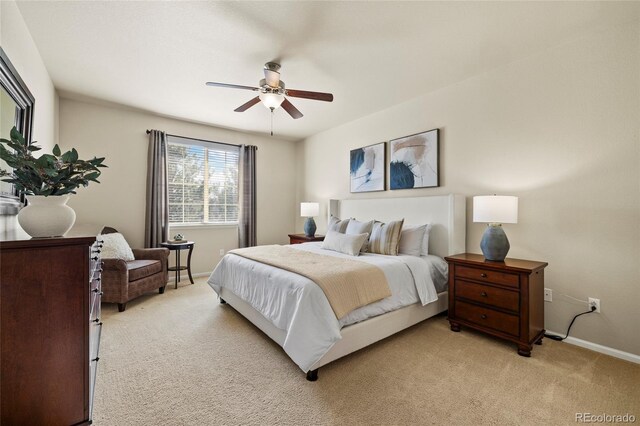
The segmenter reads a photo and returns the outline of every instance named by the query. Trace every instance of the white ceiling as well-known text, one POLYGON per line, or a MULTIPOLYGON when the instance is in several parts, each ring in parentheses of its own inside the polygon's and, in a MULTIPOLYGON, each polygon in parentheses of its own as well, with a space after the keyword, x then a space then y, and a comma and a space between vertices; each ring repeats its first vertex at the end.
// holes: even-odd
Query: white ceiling
POLYGON ((306 116, 294 121, 281 109, 276 111, 274 125, 276 136, 297 140, 481 73, 577 37, 585 31, 638 18, 640 3, 555 2, 508 3, 504 2, 141 2, 90 1, 86 2, 28 2, 17 3, 55 84, 61 92, 101 99, 169 116, 252 132, 269 133, 270 120, 268 110, 259 104, 244 113, 234 113, 234 109, 256 95, 248 91, 206 87, 206 80, 257 86, 265 61, 276 60, 282 64, 281 75, 288 88, 334 93, 334 103, 327 103, 294 98, 290 99, 306 116))

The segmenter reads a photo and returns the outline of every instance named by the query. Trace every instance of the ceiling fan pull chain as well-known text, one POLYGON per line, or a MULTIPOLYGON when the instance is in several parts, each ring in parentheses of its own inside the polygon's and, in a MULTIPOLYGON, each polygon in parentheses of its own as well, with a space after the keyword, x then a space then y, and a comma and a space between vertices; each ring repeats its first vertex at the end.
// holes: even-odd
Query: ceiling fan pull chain
POLYGON ((271 112, 271 131, 270 133, 272 137, 273 135, 273 124, 274 108, 272 107, 270 108, 271 112))

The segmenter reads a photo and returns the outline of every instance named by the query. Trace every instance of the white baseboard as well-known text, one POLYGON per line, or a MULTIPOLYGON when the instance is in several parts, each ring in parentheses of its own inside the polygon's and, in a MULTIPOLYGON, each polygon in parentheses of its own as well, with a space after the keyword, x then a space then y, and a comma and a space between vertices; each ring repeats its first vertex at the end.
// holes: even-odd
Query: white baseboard
MULTIPOLYGON (((195 273, 191 275, 193 278, 206 277, 210 276, 212 272, 210 271, 208 272, 195 273)), ((170 272, 169 277, 170 277, 167 283, 168 284, 174 283, 175 281, 175 273, 170 272)), ((180 278, 181 280, 186 279, 188 280, 188 273, 184 272, 180 274, 180 278)))
POLYGON ((192 276, 193 278, 206 277, 210 276, 212 272, 210 271, 208 272, 196 273, 192 274, 192 276))
MULTIPOLYGON (((588 341, 569 336, 564 341, 564 342, 598 352, 634 363, 640 364, 640 355, 638 355, 616 349, 588 341)), ((548 330, 547 333, 562 336, 562 334, 548 330)))

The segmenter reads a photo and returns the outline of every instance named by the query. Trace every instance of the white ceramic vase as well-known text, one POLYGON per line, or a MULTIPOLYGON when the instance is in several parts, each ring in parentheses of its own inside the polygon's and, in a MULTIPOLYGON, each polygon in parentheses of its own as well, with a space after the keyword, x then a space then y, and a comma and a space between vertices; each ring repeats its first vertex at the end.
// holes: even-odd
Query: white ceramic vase
POLYGON ((28 201, 28 205, 20 210, 18 214, 18 221, 20 225, 30 236, 35 238, 63 236, 70 230, 76 220, 76 215, 73 209, 65 204, 69 199, 69 195, 57 196, 35 196, 31 195, 26 197, 28 201))

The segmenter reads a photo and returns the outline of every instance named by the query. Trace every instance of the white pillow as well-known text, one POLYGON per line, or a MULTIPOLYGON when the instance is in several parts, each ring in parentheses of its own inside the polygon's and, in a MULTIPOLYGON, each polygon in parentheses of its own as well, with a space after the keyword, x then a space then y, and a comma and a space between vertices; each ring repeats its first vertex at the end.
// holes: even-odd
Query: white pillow
POLYGON ((121 259, 127 261, 135 260, 132 250, 122 234, 118 233, 107 234, 100 235, 96 238, 104 242, 101 251, 101 258, 110 258, 121 259))
POLYGON ((336 231, 328 231, 323 241, 322 248, 325 249, 339 252, 353 256, 358 256, 362 247, 368 238, 368 234, 364 233, 362 234, 352 235, 342 234, 336 231))
POLYGON ((427 228, 427 224, 423 225, 417 226, 407 226, 402 228, 398 250, 399 254, 403 254, 415 256, 421 256, 423 252, 424 239, 427 228))
POLYGON ((344 234, 348 225, 350 221, 350 219, 346 219, 341 221, 340 219, 332 215, 330 218, 327 229, 327 231, 336 231, 344 234))
POLYGON ((423 243, 422 247, 421 256, 427 256, 429 253, 428 248, 429 250, 429 237, 432 226, 431 224, 426 224, 426 229, 424 235, 423 243))

